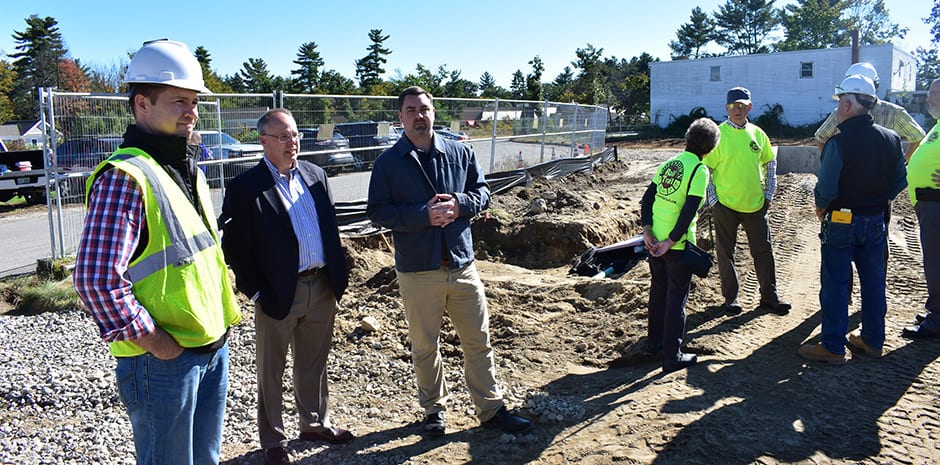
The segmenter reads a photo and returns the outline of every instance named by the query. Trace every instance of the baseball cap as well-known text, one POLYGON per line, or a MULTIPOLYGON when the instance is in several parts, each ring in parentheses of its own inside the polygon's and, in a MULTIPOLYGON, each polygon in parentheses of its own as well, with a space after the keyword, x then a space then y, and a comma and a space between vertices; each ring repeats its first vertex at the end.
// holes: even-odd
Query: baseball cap
POLYGON ((744 102, 746 105, 751 103, 750 97, 751 99, 750 91, 743 87, 734 87, 728 91, 727 95, 726 104, 729 104, 737 102, 744 102))

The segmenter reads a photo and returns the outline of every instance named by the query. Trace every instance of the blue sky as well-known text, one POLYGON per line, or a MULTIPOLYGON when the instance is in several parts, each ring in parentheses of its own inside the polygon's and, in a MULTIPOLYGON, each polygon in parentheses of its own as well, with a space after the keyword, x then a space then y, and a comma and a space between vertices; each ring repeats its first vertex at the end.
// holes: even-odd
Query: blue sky
MULTIPOLYGON (((327 69, 334 69, 348 78, 355 79, 355 61, 367 54, 369 29, 379 29, 391 37, 384 43, 390 49, 385 78, 414 73, 419 63, 435 71, 443 64, 449 71, 462 70, 461 77, 477 83, 484 71, 489 71, 500 85, 508 88, 513 71, 531 72, 530 60, 538 54, 545 64, 544 81, 551 81, 576 59, 575 51, 590 44, 603 50, 603 56, 629 59, 645 52, 666 61, 669 57, 668 43, 696 5, 712 14, 724 0, 670 0, 655 2, 631 0, 582 0, 557 3, 551 2, 476 0, 472 2, 376 1, 334 1, 324 2, 287 0, 273 3, 163 0, 159 2, 47 0, 40 2, 6 2, 0 20, 0 53, 15 53, 14 31, 26 31, 25 19, 31 14, 54 17, 71 56, 89 65, 112 66, 147 40, 166 37, 187 43, 191 49, 201 45, 211 53, 212 68, 222 75, 236 74, 249 57, 264 59, 273 74, 288 76, 301 43, 316 42, 327 69)), ((930 34, 922 19, 930 13, 931 0, 884 0, 893 21, 911 29, 906 39, 894 42, 906 51, 929 46, 930 34)), ((777 0, 776 7, 796 2, 777 0)))

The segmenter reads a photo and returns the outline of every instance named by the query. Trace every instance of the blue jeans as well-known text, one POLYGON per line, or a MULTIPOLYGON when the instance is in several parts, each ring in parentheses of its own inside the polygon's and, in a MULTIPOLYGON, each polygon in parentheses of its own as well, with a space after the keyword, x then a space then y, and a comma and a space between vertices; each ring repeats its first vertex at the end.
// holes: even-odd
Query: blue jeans
POLYGON ((165 361, 148 354, 117 359, 116 374, 119 395, 127 410, 132 426, 138 465, 188 465, 219 464, 228 375, 228 343, 221 348, 211 353, 199 353, 186 350, 176 359, 165 361))
POLYGON ((821 289, 819 295, 822 312, 822 344, 828 351, 844 355, 848 322, 848 284, 852 271, 851 264, 854 260, 859 277, 861 294, 862 337, 869 346, 876 350, 881 349, 885 338, 885 325, 884 320, 886 312, 885 281, 886 276, 884 254, 886 242, 884 215, 879 214, 870 216, 854 216, 851 224, 832 223, 828 218, 821 224, 821 289))

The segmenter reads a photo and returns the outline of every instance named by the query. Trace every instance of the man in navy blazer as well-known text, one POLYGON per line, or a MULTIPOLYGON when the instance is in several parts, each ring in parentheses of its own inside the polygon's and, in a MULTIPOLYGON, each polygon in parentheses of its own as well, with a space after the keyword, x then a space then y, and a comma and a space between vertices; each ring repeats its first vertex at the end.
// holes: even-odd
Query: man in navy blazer
POLYGON ((341 246, 335 211, 325 172, 318 166, 298 159, 300 133, 290 112, 284 109, 272 109, 259 119, 257 126, 265 156, 259 164, 233 179, 227 188, 220 218, 224 256, 235 274, 237 289, 251 298, 255 306, 256 360, 258 375, 258 424, 260 441, 268 464, 289 464, 282 418, 282 384, 288 347, 294 346, 293 380, 302 440, 343 443, 353 439, 353 434, 331 424, 328 414, 327 362, 337 304, 349 282, 345 254, 341 246))

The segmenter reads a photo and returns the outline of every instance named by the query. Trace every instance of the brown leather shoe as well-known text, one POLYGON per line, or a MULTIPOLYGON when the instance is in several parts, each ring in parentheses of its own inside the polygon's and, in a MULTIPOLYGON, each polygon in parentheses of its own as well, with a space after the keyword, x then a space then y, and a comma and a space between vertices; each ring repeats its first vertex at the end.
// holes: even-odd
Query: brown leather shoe
POLYGON ((290 465, 290 460, 288 455, 286 451, 283 447, 275 447, 264 450, 265 458, 265 465, 290 465))
POLYGON ((881 358, 883 354, 883 349, 875 349, 865 342, 861 335, 860 329, 847 334, 847 344, 854 353, 859 353, 874 358, 881 358))
POLYGON ((324 441, 333 444, 344 444, 353 440, 354 436, 351 432, 344 429, 333 426, 319 431, 303 432, 300 435, 299 439, 306 441, 324 441))
POLYGON ((821 342, 816 344, 805 344, 800 346, 798 352, 800 356, 807 360, 823 362, 835 365, 844 365, 846 362, 846 356, 843 354, 837 354, 830 351, 823 346, 821 342))

